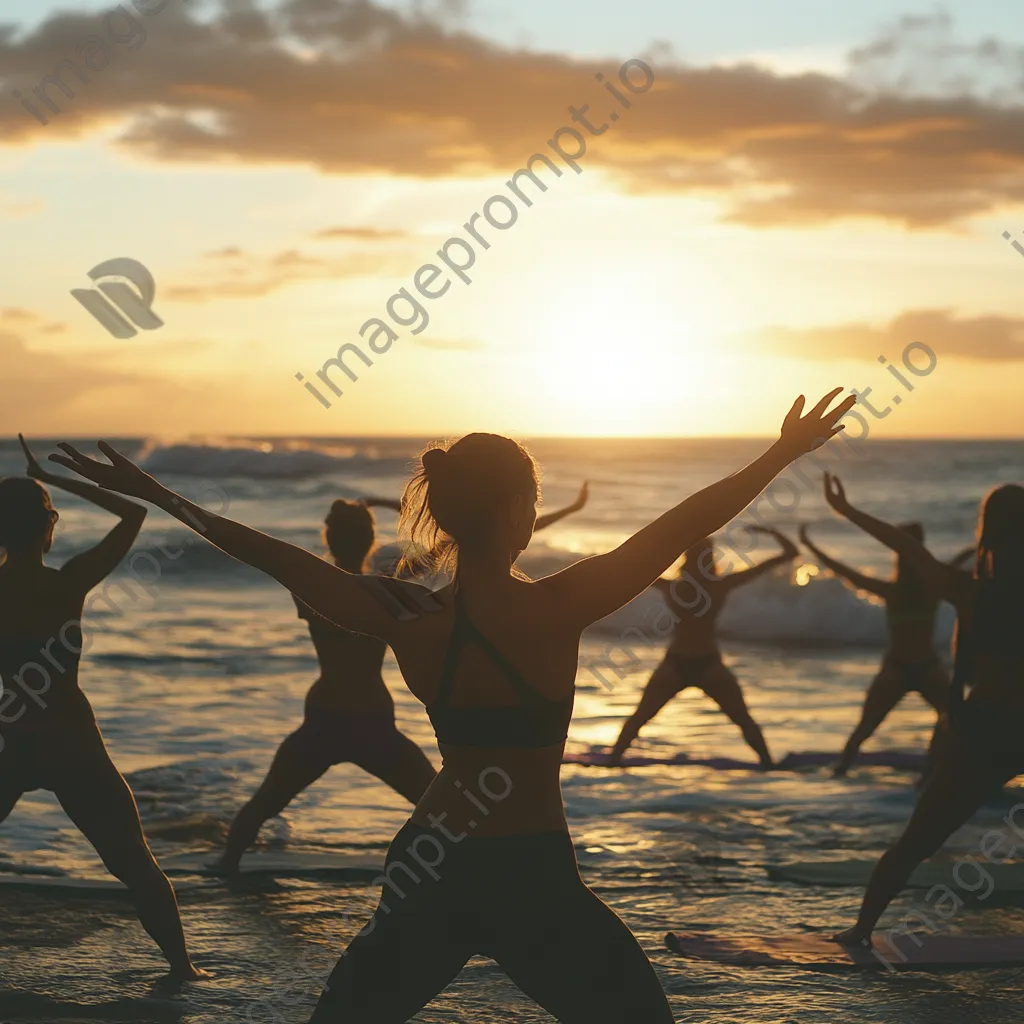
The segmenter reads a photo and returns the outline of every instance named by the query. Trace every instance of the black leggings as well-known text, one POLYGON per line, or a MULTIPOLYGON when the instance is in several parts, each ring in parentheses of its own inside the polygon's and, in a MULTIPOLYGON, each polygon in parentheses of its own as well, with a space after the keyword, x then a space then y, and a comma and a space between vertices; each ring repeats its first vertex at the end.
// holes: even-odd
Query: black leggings
POLYGON ((380 902, 373 917, 351 943, 332 973, 309 1024, 404 1024, 451 982, 474 954, 495 959, 518 987, 564 1024, 672 1024, 673 1017, 653 967, 626 925, 581 881, 570 836, 562 832, 510 837, 474 837, 442 842, 438 833, 410 822, 398 833, 388 852, 380 902))

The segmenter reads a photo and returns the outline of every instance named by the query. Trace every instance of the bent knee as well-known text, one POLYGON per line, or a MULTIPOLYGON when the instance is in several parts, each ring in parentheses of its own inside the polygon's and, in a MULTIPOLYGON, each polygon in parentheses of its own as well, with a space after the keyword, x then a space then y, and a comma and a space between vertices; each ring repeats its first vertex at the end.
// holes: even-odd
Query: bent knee
POLYGON ((133 842, 116 845, 101 851, 101 858, 108 871, 127 885, 150 876, 163 874, 146 843, 133 842))

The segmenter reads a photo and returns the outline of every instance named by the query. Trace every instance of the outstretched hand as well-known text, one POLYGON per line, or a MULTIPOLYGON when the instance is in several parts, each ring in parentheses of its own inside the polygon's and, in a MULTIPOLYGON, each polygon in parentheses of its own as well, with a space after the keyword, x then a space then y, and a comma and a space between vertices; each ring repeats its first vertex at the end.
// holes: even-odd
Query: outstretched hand
POLYGON ((761 533, 776 538, 784 549, 784 553, 791 557, 795 557, 799 553, 796 547, 786 534, 775 528, 755 525, 749 527, 750 532, 761 533))
POLYGON ((108 465, 81 453, 68 443, 57 444, 65 455, 51 455, 49 460, 71 470, 105 489, 140 498, 146 499, 157 485, 154 479, 104 441, 97 441, 97 447, 110 461, 108 465))
POLYGON ((829 472, 825 472, 823 477, 825 498, 830 507, 840 514, 844 514, 850 507, 844 488, 839 478, 829 472))
POLYGON ((582 486, 576 499, 572 507, 577 511, 583 508, 587 503, 589 499, 589 481, 585 481, 582 486))
POLYGON ((844 389, 836 388, 828 394, 806 414, 802 415, 805 403, 805 396, 799 396, 792 406, 783 423, 780 441, 792 461, 818 448, 846 427, 838 422, 856 403, 856 395, 850 395, 832 410, 828 408, 832 402, 844 389))
POLYGON ((42 482, 46 482, 48 476, 47 471, 43 468, 29 448, 22 434, 18 433, 18 438, 26 458, 27 465, 26 469, 26 473, 30 478, 38 480, 42 482))

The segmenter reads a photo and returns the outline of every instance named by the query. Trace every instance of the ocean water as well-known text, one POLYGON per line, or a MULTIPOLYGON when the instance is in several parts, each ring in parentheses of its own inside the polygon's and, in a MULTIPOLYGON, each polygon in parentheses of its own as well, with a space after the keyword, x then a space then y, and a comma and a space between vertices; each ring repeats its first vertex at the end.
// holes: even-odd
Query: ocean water
MULTIPOLYGON (((802 887, 769 879, 766 867, 779 861, 875 856, 898 834, 914 804, 913 777, 891 769, 861 768, 836 781, 825 769, 768 775, 667 766, 613 771, 565 766, 561 777, 570 825, 585 879, 629 924, 655 963, 678 1020, 733 1022, 891 1021, 960 1024, 963 1020, 1022 1021, 1020 969, 901 974, 730 967, 682 960, 665 950, 662 936, 671 929, 725 935, 830 932, 853 922, 861 890, 802 887)), ((226 558, 158 512, 152 512, 136 547, 135 576, 86 622, 93 639, 81 673, 114 759, 130 780, 156 857, 215 851, 233 813, 260 781, 280 740, 299 724, 304 693, 317 672, 311 646, 287 593, 259 574, 226 558)), ((0 1022, 304 1022, 329 969, 377 900, 365 877, 342 882, 284 879, 182 886, 178 896, 195 960, 216 975, 209 983, 168 983, 162 959, 125 904, 116 898, 0 888, 0 1022)), ((838 749, 857 719, 862 694, 877 667, 885 630, 881 609, 800 559, 793 568, 738 591, 723 618, 723 649, 774 752, 838 749)), ((121 447, 189 498, 317 551, 321 520, 333 498, 398 494, 421 439, 296 440, 174 444, 127 441, 121 447)), ((694 490, 745 464, 764 444, 746 440, 558 440, 531 444, 543 467, 547 508, 570 501, 584 478, 592 485, 588 508, 537 536, 520 564, 535 576, 608 548, 694 490)), ((1024 445, 1016 442, 871 442, 859 455, 837 446, 824 460, 840 472, 855 503, 890 519, 923 521, 934 551, 948 556, 971 541, 979 500, 990 487, 1018 476, 1024 445)), ((646 594, 585 636, 569 750, 612 742, 660 655, 655 597, 646 594)), ((285 851, 356 851, 381 855, 410 810, 401 798, 356 768, 336 767, 263 830, 260 846, 285 851)), ((29 793, 0 828, 0 870, 102 878, 104 868, 49 794, 29 793)), ((891 554, 824 508, 816 468, 809 465, 753 508, 754 515, 792 532, 804 521, 824 548, 870 573, 890 573, 891 554)), ((425 1024, 549 1021, 486 960, 474 960, 451 986, 414 1019, 425 1024)), ((738 732, 706 699, 691 692, 676 699, 640 736, 633 753, 748 756, 738 732)), ((970 933, 1024 932, 1024 911, 996 893, 980 904, 966 900, 942 929, 970 933)), ((62 516, 52 565, 99 537, 110 521, 103 513, 55 491, 62 516)), ((921 749, 933 715, 911 696, 864 749, 921 749)), ((389 657, 384 667, 402 727, 439 764, 429 724, 389 657)), ((950 849, 967 856, 1021 795, 1010 788, 951 839, 950 849)), ((746 530, 733 530, 722 560, 741 566, 775 550, 763 538, 753 551, 746 530)), ((17 448, 0 445, 0 474, 22 472, 17 448)), ((383 560, 394 537, 394 514, 379 512, 383 560)), ((904 894, 891 908, 894 921, 922 898, 904 894)), ((946 649, 952 617, 944 610, 937 640, 946 649)))

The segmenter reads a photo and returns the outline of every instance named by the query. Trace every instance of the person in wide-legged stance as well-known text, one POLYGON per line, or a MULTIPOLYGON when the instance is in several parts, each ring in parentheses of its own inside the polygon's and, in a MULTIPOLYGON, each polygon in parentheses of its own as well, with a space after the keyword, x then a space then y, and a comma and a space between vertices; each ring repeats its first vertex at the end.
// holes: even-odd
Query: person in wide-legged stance
MULTIPOLYGON (((800 540, 821 564, 856 589, 873 594, 884 601, 889 640, 879 671, 868 688, 859 721, 851 733, 834 770, 836 777, 845 775, 855 760, 863 743, 873 735, 888 715, 909 693, 916 692, 940 715, 945 710, 949 679, 935 648, 934 637, 937 614, 942 594, 934 579, 923 575, 904 556, 898 556, 895 576, 890 581, 857 571, 827 554, 811 540, 806 527, 801 527, 800 540)), ((924 544, 924 529, 918 522, 899 526, 920 544, 924 544)), ((956 568, 964 558, 962 554, 947 564, 956 568)))
POLYGON ((54 459, 104 486, 137 496, 182 519, 223 550, 267 572, 317 613, 345 628, 378 637, 392 646, 410 690, 424 703, 437 735, 444 765, 390 846, 377 910, 337 963, 312 1018, 312 1024, 403 1024, 452 981, 475 953, 493 957, 520 989, 564 1024, 672 1024, 672 1013, 651 964, 627 926, 581 881, 559 789, 560 764, 572 710, 581 632, 647 589, 686 549, 739 514, 782 469, 835 434, 838 420, 855 403, 853 395, 830 410, 839 388, 804 416, 802 397, 786 416, 780 439, 751 465, 683 501, 614 549, 532 582, 514 568, 534 529, 538 491, 536 467, 530 455, 512 439, 480 432, 426 451, 402 502, 403 525, 411 541, 452 573, 452 584, 434 595, 413 583, 350 574, 304 550, 208 512, 178 496, 101 442, 104 464, 67 447, 54 459), (378 595, 385 586, 404 611, 395 611, 378 595))
POLYGON ((773 768, 773 761, 761 730, 748 710, 740 684, 731 670, 723 664, 717 641, 716 626, 727 597, 735 589, 794 559, 799 551, 788 538, 777 530, 755 526, 748 529, 771 536, 779 541, 783 552, 749 569, 718 574, 712 539, 704 538, 686 552, 679 579, 695 579, 698 572, 706 581, 707 603, 701 608, 687 608, 674 600, 677 581, 660 578, 654 584, 683 613, 677 617, 674 634, 664 658, 649 679, 637 708, 624 724, 610 755, 610 763, 617 765, 642 728, 675 696, 690 687, 695 687, 715 702, 727 717, 739 727, 746 742, 757 755, 762 769, 773 768))
POLYGON ((6 554, 0 568, 0 769, 0 824, 6 819, 25 792, 41 789, 52 791, 68 816, 94 847, 107 869, 127 886, 143 926, 158 945, 177 976, 184 978, 206 977, 188 956, 174 890, 152 855, 144 835, 133 793, 109 756, 89 701, 79 686, 79 663, 85 644, 81 622, 87 594, 113 572, 132 547, 146 516, 146 508, 87 483, 45 472, 20 436, 29 476, 0 479, 0 546, 6 554), (67 560, 58 570, 45 564, 59 516, 52 504, 46 485, 72 493, 117 517, 118 522, 99 543, 67 560))

